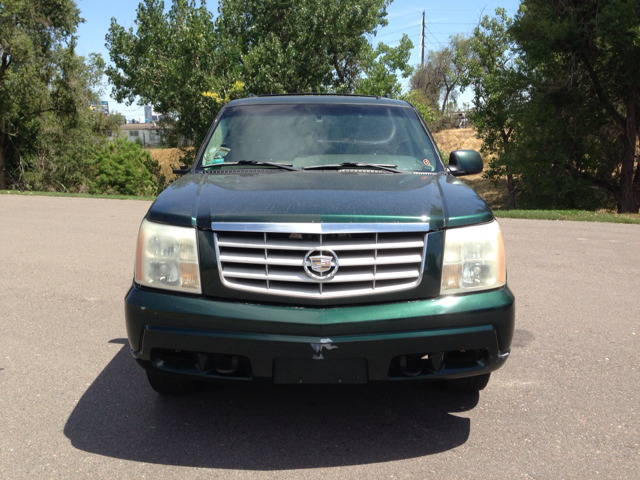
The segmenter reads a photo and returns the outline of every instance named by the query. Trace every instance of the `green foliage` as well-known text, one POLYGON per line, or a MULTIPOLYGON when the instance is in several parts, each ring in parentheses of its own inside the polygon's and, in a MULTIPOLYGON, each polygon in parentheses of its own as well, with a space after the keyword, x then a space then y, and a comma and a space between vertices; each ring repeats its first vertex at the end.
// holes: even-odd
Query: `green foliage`
POLYGON ((95 123, 93 127, 94 133, 105 136, 116 136, 120 130, 120 126, 125 124, 126 120, 124 116, 116 111, 106 116, 101 111, 95 111, 95 123))
POLYGON ((23 190, 80 192, 86 191, 88 182, 92 174, 91 158, 95 149, 100 147, 106 141, 105 137, 96 136, 93 130, 100 116, 86 108, 73 117, 69 118, 60 118, 54 115, 46 115, 38 121, 38 130, 39 134, 30 153, 20 157, 13 187, 23 190))
POLYGON ((484 17, 475 30, 471 45, 473 55, 462 86, 473 86, 475 110, 470 116, 483 143, 482 152, 491 158, 485 177, 493 180, 497 184, 501 178, 507 177, 509 207, 539 208, 590 209, 610 207, 607 197, 594 189, 590 180, 576 172, 575 166, 580 165, 583 171, 596 158, 588 152, 595 153, 603 143, 591 133, 599 129, 600 116, 581 118, 582 112, 594 112, 594 106, 585 93, 574 88, 571 92, 547 91, 541 84, 540 71, 532 68, 520 51, 512 32, 512 21, 503 9, 497 9, 495 18, 484 17))
POLYGON ((106 39, 113 66, 107 67, 106 72, 113 86, 113 94, 118 102, 150 104, 165 116, 164 126, 172 131, 175 142, 181 146, 201 143, 222 104, 203 92, 214 92, 221 98, 225 98, 229 90, 239 78, 239 63, 232 61, 233 50, 222 44, 214 30, 213 20, 204 2, 199 6, 192 0, 176 0, 165 14, 164 2, 157 0, 144 0, 137 8, 136 29, 125 29, 113 19, 106 39))
MULTIPOLYGON (((568 159, 551 162, 552 166, 574 182, 583 182, 602 189, 614 197, 619 212, 638 212, 640 208, 640 169, 637 146, 640 127, 640 4, 636 1, 616 0, 549 2, 542 0, 524 0, 511 30, 514 38, 518 43, 531 69, 536 72, 534 101, 542 105, 548 105, 547 97, 556 98, 551 113, 557 129, 550 138, 561 152, 572 153, 567 146, 567 138, 571 140, 573 154, 568 159)), ((540 126, 543 120, 539 114, 534 124, 540 126)), ((541 114, 541 108, 533 109, 541 114)))
POLYGON ((65 110, 49 110, 33 116, 29 124, 31 131, 22 130, 19 135, 15 135, 14 150, 10 151, 9 176, 11 187, 23 190, 56 190, 72 192, 81 192, 86 190, 91 174, 90 158, 95 148, 107 142, 103 131, 107 128, 107 122, 102 113, 90 109, 89 102, 96 99, 93 89, 101 77, 103 63, 100 57, 92 56, 87 59, 75 55, 72 46, 64 50, 65 57, 60 60, 60 67, 68 84, 59 94, 59 98, 66 97, 64 101, 69 108, 65 110))
POLYGON ((450 37, 449 44, 429 52, 424 65, 419 68, 411 78, 411 88, 421 93, 433 108, 439 109, 442 116, 449 105, 455 102, 458 95, 458 89, 469 67, 470 45, 471 40, 466 36, 458 34, 450 37))
POLYGON ((496 179, 507 175, 511 207, 515 206, 517 197, 519 205, 529 208, 570 208, 582 209, 611 208, 615 202, 619 212, 637 212, 640 208, 640 168, 637 164, 640 105, 640 67, 636 59, 640 57, 640 7, 638 3, 620 0, 549 2, 542 0, 524 0, 515 21, 508 19, 504 10, 498 9, 494 18, 484 17, 475 31, 471 47, 473 56, 463 85, 474 87, 476 112, 471 117, 483 142, 483 151, 493 156, 486 176, 496 179))
POLYGON ((96 150, 91 159, 92 166, 96 177, 90 182, 89 193, 150 196, 159 194, 166 186, 166 179, 161 173, 159 164, 137 143, 120 138, 97 150, 96 150))
POLYGON ((489 164, 489 169, 485 174, 485 178, 498 179, 507 175, 509 195, 509 206, 513 209, 516 205, 516 183, 513 175, 514 171, 520 163, 520 159, 515 153, 513 145, 522 130, 519 121, 530 97, 528 89, 530 78, 525 67, 516 53, 516 46, 509 30, 513 20, 508 18, 504 9, 497 8, 495 18, 483 17, 475 29, 469 45, 470 56, 458 60, 466 64, 466 71, 461 80, 462 88, 473 86, 475 111, 469 116, 483 142, 481 152, 492 158, 489 164))
POLYGON ((438 118, 437 112, 428 105, 428 100, 425 100, 418 90, 410 90, 409 92, 398 96, 397 98, 408 102, 412 104, 420 114, 425 122, 430 127, 438 118))
POLYGON ((106 72, 114 87, 113 92, 117 101, 148 103, 166 115, 167 143, 183 147, 185 157, 193 156, 195 151, 191 146, 198 146, 202 141, 214 117, 225 103, 248 94, 311 92, 355 92, 379 95, 388 93, 398 95, 401 89, 397 74, 407 77, 412 71, 408 64, 412 43, 405 35, 399 46, 392 48, 380 43, 374 50, 367 38, 387 23, 385 17, 389 0, 288 0, 222 0, 219 4, 219 16, 214 22, 203 1, 199 5, 193 0, 174 0, 167 13, 161 0, 144 0, 137 9, 136 29, 125 29, 113 18, 107 37, 107 44, 113 64, 106 72))
POLYGON ((42 116, 46 114, 73 116, 79 107, 78 99, 75 95, 79 86, 76 70, 78 63, 74 51, 74 42, 72 36, 80 19, 75 2, 68 0, 12 0, 3 2, 0 6, 0 189, 7 188, 7 180, 13 184, 24 168, 20 166, 22 158, 34 153, 40 133, 42 116))
POLYGON ((614 207, 613 199, 604 190, 595 188, 592 175, 611 178, 617 165, 616 159, 622 150, 622 145, 607 127, 608 120, 599 107, 597 100, 578 88, 560 92, 548 92, 537 86, 531 89, 532 94, 523 111, 519 113, 519 133, 512 145, 509 158, 504 159, 509 168, 517 177, 519 206, 523 208, 578 209, 591 210, 614 207))
POLYGON ((231 46, 228 51, 237 55, 228 58, 230 63, 239 62, 242 66, 242 75, 249 91, 256 94, 335 91, 351 93, 356 91, 363 78, 373 74, 378 80, 363 86, 366 91, 385 89, 384 93, 392 93, 394 85, 387 77, 394 64, 406 73, 408 57, 405 53, 410 42, 406 37, 396 49, 381 45, 374 51, 369 42, 368 35, 375 35, 378 26, 386 26, 386 9, 391 0, 345 0, 338 2, 331 0, 221 0, 219 8, 220 17, 215 21, 222 44, 231 46))
MULTIPOLYGON (((11 0, 0 5, 0 183, 0 190, 8 187, 23 190, 79 192, 112 190, 120 192, 119 177, 110 182, 105 179, 105 166, 112 165, 119 157, 105 154, 111 148, 106 146, 107 133, 116 133, 124 118, 117 114, 106 117, 89 106, 98 100, 105 63, 99 55, 92 54, 87 58, 76 55, 74 33, 77 25, 81 20, 75 2, 68 0, 11 0), (102 165, 97 160, 114 157, 102 165)), ((140 160, 141 166, 131 167, 124 161, 126 168, 139 168, 136 175, 129 175, 135 180, 126 193, 157 193, 157 182, 164 182, 159 173, 159 167, 146 156, 140 160)))
POLYGON ((548 220, 600 222, 613 223, 640 224, 640 216, 631 214, 620 214, 579 210, 512 210, 508 211, 493 211, 497 218, 512 218, 533 219, 548 220))
POLYGON ((396 72, 400 71, 402 78, 408 78, 414 69, 408 64, 413 44, 407 35, 403 34, 398 47, 390 47, 380 42, 375 50, 371 47, 363 47, 362 62, 361 61, 362 75, 356 81, 356 87, 355 92, 360 94, 381 96, 387 94, 396 97, 402 95, 402 88, 396 72))

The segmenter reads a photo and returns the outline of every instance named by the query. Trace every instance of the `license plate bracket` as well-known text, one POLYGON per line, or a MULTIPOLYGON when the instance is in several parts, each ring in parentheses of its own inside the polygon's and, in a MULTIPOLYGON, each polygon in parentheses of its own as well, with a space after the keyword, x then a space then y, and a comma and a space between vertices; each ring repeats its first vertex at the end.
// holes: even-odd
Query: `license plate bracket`
POLYGON ((274 368, 273 377, 276 384, 348 384, 363 384, 368 382, 367 359, 323 359, 319 360, 307 359, 276 358, 274 362, 274 368))

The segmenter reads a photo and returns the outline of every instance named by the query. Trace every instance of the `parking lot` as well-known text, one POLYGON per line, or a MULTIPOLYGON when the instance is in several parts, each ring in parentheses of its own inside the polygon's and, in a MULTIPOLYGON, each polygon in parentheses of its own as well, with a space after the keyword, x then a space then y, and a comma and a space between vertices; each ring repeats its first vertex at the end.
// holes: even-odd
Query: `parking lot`
POLYGON ((123 317, 123 300, 132 277, 137 228, 150 203, 143 201, 0 195, 0 478, 340 478, 500 479, 509 478, 640 478, 640 225, 501 219, 507 253, 508 281, 517 299, 516 331, 511 357, 480 394, 456 396, 429 385, 397 386, 212 386, 194 396, 162 398, 149 388, 144 373, 130 357, 123 317))

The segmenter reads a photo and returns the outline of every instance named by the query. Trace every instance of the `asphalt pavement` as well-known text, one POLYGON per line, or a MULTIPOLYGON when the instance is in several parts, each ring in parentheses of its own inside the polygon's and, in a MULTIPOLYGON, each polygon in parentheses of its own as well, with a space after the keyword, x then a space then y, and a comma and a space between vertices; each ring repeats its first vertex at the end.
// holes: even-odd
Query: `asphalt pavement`
POLYGON ((122 301, 131 282, 137 229, 150 203, 143 201, 0 195, 0 479, 284 478, 343 479, 382 478, 450 479, 587 478, 640 479, 640 225, 500 219, 507 252, 508 282, 516 297, 517 325, 511 357, 480 394, 455 395, 430 385, 396 386, 209 386, 203 393, 181 397, 160 397, 148 386, 144 372, 132 361, 126 339, 122 301))

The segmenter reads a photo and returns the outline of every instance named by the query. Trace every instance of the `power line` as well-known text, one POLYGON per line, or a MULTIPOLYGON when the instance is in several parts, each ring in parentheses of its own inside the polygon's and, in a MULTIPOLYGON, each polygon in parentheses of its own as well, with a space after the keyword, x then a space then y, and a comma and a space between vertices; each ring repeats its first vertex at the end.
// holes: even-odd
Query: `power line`
POLYGON ((443 35, 436 27, 436 25, 432 22, 430 22, 431 26, 435 29, 438 34, 443 35))
MULTIPOLYGON (((435 42, 431 41, 425 39, 425 44, 437 45, 441 45, 449 43, 447 42, 439 42, 436 40, 435 42)), ((395 44, 400 42, 400 40, 396 40, 386 45, 391 46, 392 46, 395 44)), ((408 38, 410 39, 414 39, 412 38, 420 37, 420 34, 415 35, 408 38)))
POLYGON ((424 9, 422 13, 421 32, 421 40, 420 44, 421 56, 421 66, 424 66, 424 55, 425 37, 424 33, 425 29, 425 12, 424 9))
POLYGON ((430 31, 426 26, 425 24, 425 27, 427 31, 431 36, 434 40, 435 42, 440 43, 430 31))
POLYGON ((419 26, 421 25, 417 24, 402 29, 380 35, 376 35, 376 39, 377 38, 394 34, 400 32, 405 31, 419 26))

